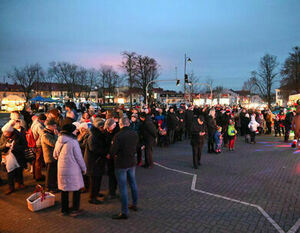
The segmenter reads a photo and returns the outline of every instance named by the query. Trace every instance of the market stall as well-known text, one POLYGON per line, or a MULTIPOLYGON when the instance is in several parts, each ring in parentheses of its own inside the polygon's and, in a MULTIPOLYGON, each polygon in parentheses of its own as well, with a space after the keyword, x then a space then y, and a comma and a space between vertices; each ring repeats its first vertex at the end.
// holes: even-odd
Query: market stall
POLYGON ((24 103, 25 105, 26 100, 21 97, 20 97, 16 95, 10 95, 2 99, 1 106, 1 110, 8 111, 6 112, 17 111, 21 111, 24 107, 24 103))

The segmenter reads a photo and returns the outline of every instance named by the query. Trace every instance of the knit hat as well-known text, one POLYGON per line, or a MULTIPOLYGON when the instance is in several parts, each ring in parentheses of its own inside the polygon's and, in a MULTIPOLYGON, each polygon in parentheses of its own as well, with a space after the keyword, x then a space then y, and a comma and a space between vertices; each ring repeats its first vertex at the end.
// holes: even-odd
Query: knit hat
POLYGON ((234 125, 235 122, 234 121, 230 119, 229 122, 230 125, 234 125))
POLYGON ((2 128, 2 132, 13 132, 14 130, 13 126, 14 120, 10 120, 9 122, 5 124, 2 128))
POLYGON ((138 118, 138 114, 132 114, 131 117, 133 117, 138 118))
POLYGON ((222 132, 222 127, 220 126, 218 126, 217 129, 218 132, 222 132))
POLYGON ((69 132, 67 133, 72 133, 76 130, 76 126, 73 124, 66 124, 62 126, 62 131, 69 132))

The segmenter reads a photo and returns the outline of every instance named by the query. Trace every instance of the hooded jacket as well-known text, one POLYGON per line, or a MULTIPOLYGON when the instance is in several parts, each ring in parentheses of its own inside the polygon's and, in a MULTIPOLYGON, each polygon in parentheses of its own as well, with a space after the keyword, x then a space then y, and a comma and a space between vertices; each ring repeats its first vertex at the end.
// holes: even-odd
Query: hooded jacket
POLYGON ((71 135, 63 134, 59 136, 57 141, 55 145, 54 154, 53 153, 54 158, 58 160, 58 175, 57 173, 58 181, 58 188, 63 191, 77 191, 84 187, 84 184, 82 174, 86 172, 86 167, 81 151, 79 144, 76 138, 71 135))

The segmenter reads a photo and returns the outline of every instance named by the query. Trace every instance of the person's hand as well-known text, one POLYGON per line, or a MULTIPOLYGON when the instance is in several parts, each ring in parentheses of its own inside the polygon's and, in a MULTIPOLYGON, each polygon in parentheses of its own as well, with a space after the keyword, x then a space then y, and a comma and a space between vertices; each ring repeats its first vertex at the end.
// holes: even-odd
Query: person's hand
POLYGON ((205 134, 205 132, 200 132, 200 136, 204 136, 205 134))
POLYGON ((58 135, 58 130, 56 128, 54 131, 55 136, 56 135, 58 135))
POLYGON ((110 154, 107 154, 106 157, 108 159, 110 159, 110 154))
POLYGON ((141 150, 144 150, 145 149, 145 145, 144 144, 141 148, 141 150))
POLYGON ((86 175, 86 170, 81 172, 83 173, 81 174, 86 175))

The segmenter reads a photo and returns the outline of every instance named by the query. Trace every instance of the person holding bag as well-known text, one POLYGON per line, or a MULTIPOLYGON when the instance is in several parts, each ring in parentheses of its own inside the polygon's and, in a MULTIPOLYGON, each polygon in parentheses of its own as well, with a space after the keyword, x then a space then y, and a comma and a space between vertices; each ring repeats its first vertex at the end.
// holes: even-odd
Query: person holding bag
POLYGON ((80 204, 80 189, 84 187, 83 177, 82 175, 86 173, 86 167, 79 144, 76 137, 77 131, 76 126, 72 124, 65 124, 62 128, 61 134, 58 139, 55 145, 53 156, 58 162, 58 171, 57 175, 58 179, 58 189, 62 191, 61 194, 61 205, 62 203, 61 211, 63 216, 69 215, 74 217, 80 214, 82 211, 79 210, 80 204), (73 192, 73 205, 72 212, 70 212, 69 203, 69 192, 73 192))
POLYGON ((26 166, 25 154, 26 144, 26 140, 17 130, 13 128, 15 124, 15 120, 10 120, 2 129, 3 133, 0 140, 0 151, 6 154, 5 159, 6 168, 8 176, 8 183, 9 187, 5 194, 8 195, 15 191, 15 181, 17 184, 17 189, 21 189, 25 187, 23 179, 23 170, 26 166))

